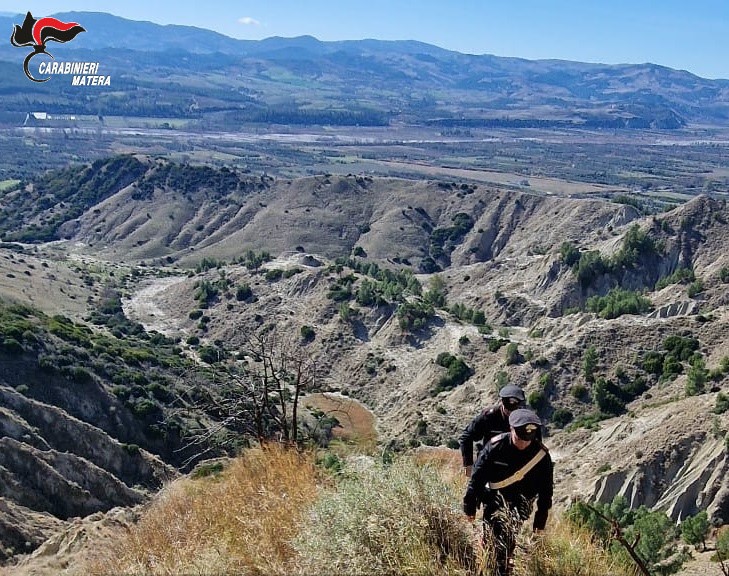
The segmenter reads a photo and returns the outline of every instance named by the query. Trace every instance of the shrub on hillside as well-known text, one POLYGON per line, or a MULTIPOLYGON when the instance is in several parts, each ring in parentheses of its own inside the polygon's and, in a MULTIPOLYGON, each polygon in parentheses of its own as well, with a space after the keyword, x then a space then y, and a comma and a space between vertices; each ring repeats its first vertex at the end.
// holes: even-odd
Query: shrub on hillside
POLYGON ((569 410, 564 408, 558 408, 553 414, 551 420, 557 427, 562 428, 564 427, 572 421, 574 417, 573 413, 569 410))
POLYGON ((300 330, 301 338, 306 342, 310 342, 314 340, 315 336, 315 331, 312 327, 307 325, 303 325, 300 330))
POLYGON ((462 384, 473 374, 473 370, 461 359, 445 352, 439 354, 435 363, 441 366, 447 368, 447 374, 439 379, 437 386, 433 393, 437 394, 443 391, 450 390, 462 384))
POLYGON ((660 290, 671 284, 686 284, 695 280, 695 275, 692 268, 678 268, 675 272, 668 276, 663 277, 659 279, 655 286, 655 290, 660 290))
POLYGON ((245 284, 239 285, 236 289, 236 299, 239 301, 243 301, 247 300, 252 297, 253 293, 251 288, 248 283, 243 283, 245 284))
POLYGON ((518 349, 518 345, 512 342, 507 345, 505 357, 505 362, 507 366, 511 365, 519 364, 524 360, 518 349))
POLYGON ((604 297, 596 296, 592 297, 587 300, 586 307, 589 312, 593 312, 605 319, 613 319, 625 314, 641 314, 647 312, 653 308, 651 301, 640 294, 636 292, 624 290, 620 288, 614 288, 604 297))
POLYGON ((685 337, 677 335, 673 335, 666 338, 663 343, 663 348, 667 351, 675 356, 679 361, 688 361, 695 351, 699 349, 700 345, 699 341, 695 338, 688 336, 685 337))
POLYGON ((725 266, 721 268, 720 273, 720 280, 724 283, 729 283, 729 266, 725 266))
POLYGON ((563 242, 560 248, 560 255, 562 260, 566 266, 571 267, 578 263, 580 259, 580 251, 572 243, 568 242, 563 242))
POLYGON ((618 522, 626 542, 635 543, 635 551, 653 573, 660 574, 669 574, 675 572, 686 558, 681 554, 676 554, 678 531, 670 518, 664 512, 647 510, 643 505, 635 510, 630 509, 624 497, 616 496, 610 504, 596 502, 589 504, 579 501, 571 505, 566 514, 567 521, 574 526, 591 532, 596 541, 600 542, 609 553, 612 559, 625 570, 635 572, 637 567, 625 548, 613 538, 612 521, 618 522))
POLYGON ((336 488, 323 493, 313 507, 310 520, 304 525, 294 545, 301 555, 305 573, 332 574, 369 574, 394 575, 407 574, 453 575, 474 573, 477 565, 477 551, 471 526, 465 521, 461 511, 461 491, 449 490, 433 466, 416 466, 410 459, 402 458, 387 466, 374 463, 361 470, 345 468, 343 478, 336 488))
POLYGON ((715 405, 713 411, 716 414, 722 414, 728 410, 729 410, 729 396, 721 391, 717 396, 715 405))
POLYGON ((397 315, 400 327, 403 331, 417 330, 426 326, 428 321, 434 314, 434 309, 430 304, 423 302, 404 302, 397 308, 397 315))

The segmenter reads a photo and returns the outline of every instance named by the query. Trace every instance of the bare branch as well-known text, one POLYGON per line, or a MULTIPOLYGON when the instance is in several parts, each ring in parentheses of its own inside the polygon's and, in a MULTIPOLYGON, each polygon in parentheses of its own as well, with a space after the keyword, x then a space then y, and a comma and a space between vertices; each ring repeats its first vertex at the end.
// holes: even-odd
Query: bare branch
POLYGON ((637 535, 636 539, 632 545, 626 540, 621 526, 617 519, 608 517, 587 502, 583 502, 584 505, 605 521, 611 526, 612 530, 611 536, 624 547, 644 576, 651 576, 649 571, 645 563, 638 554, 635 549, 640 539, 640 534, 637 535))

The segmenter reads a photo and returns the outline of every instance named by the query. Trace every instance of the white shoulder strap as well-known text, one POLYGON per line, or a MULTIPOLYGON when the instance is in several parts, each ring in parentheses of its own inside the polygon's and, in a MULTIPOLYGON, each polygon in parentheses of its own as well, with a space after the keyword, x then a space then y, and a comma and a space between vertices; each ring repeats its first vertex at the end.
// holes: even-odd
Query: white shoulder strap
POLYGON ((543 458, 546 454, 546 452, 540 448, 533 458, 511 476, 501 481, 489 483, 489 487, 492 489, 499 489, 504 488, 522 480, 530 470, 534 468, 543 458))

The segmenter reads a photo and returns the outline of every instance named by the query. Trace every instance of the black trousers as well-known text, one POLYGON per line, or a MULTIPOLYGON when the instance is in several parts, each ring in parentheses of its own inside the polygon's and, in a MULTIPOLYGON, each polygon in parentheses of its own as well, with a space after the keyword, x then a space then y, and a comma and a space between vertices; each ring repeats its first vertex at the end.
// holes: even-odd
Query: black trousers
POLYGON ((493 493, 493 497, 490 502, 484 504, 483 529, 484 544, 488 547, 491 538, 495 554, 496 570, 493 576, 510 576, 513 570, 514 553, 516 548, 518 534, 524 521, 531 515, 532 501, 519 496, 515 501, 507 501, 498 493, 493 493))

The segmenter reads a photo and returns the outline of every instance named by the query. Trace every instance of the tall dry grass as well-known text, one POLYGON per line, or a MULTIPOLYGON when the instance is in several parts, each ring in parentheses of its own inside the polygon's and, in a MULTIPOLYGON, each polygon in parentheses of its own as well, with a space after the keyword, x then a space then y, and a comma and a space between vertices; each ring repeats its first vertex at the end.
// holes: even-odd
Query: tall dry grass
POLYGON ((536 537, 523 530, 517 550, 515 576, 636 576, 636 571, 623 566, 604 549, 596 543, 589 532, 557 519, 551 522, 546 532, 536 537))
POLYGON ((276 445, 271 445, 261 449, 248 450, 241 458, 235 460, 219 477, 179 481, 167 487, 147 510, 138 524, 92 565, 87 567, 89 574, 98 576, 110 574, 141 575, 214 574, 289 574, 296 569, 296 552, 290 544, 299 529, 304 512, 317 495, 317 472, 311 455, 303 455, 276 445))
MULTIPOLYGON (((283 574, 412 575, 492 575, 492 548, 480 544, 480 523, 471 524, 460 510, 465 481, 460 465, 448 451, 433 451, 397 458, 389 465, 363 458, 352 458, 335 481, 317 472, 314 455, 304 455, 275 445, 245 452, 218 477, 178 481, 166 488, 147 509, 139 523, 81 572, 95 576, 112 574, 141 575, 283 574)), ((588 535, 558 520, 553 513, 547 532, 537 540, 530 534, 528 522, 519 536, 514 576, 629 576, 588 535)))

